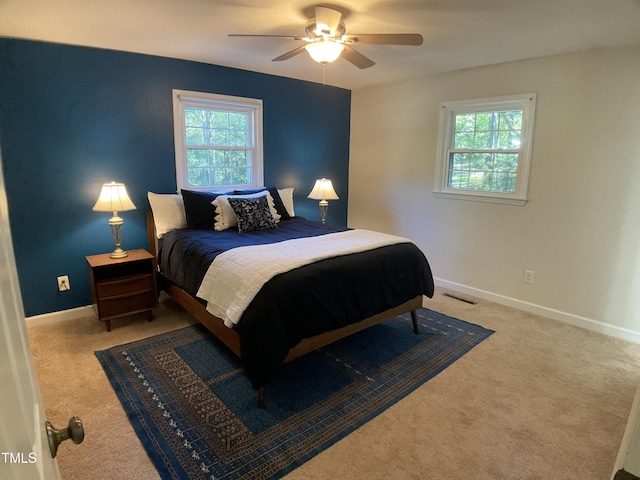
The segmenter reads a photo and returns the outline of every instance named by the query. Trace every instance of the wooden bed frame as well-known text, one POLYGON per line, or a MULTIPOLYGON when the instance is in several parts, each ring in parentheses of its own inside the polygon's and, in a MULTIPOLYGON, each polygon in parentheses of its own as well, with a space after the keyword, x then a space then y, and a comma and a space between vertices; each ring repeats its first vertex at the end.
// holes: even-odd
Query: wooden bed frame
MULTIPOLYGON (((289 351, 284 363, 288 362, 336 341, 402 314, 410 312, 413 326, 414 333, 418 335, 418 327, 416 310, 422 307, 423 296, 419 295, 413 299, 395 307, 358 322, 308 338, 304 339, 289 351)), ((184 290, 177 286, 167 279, 158 271, 158 282, 159 290, 163 290, 188 312, 208 329, 233 352, 241 358, 241 352, 239 336, 235 330, 224 325, 223 320, 209 313, 204 303, 193 297, 184 290)), ((150 210, 147 214, 147 229, 150 252, 155 258, 157 264, 158 244, 153 216, 150 210)), ((265 387, 261 387, 258 391, 258 402, 260 408, 265 408, 265 387)))

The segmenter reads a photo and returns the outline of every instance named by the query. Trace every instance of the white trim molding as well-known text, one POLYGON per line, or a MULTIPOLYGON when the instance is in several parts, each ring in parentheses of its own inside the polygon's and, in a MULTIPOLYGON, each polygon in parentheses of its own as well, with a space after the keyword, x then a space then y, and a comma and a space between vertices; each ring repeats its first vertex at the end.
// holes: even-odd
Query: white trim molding
POLYGON ((583 328, 617 338, 635 343, 640 344, 640 331, 637 331, 613 325, 600 321, 550 308, 468 286, 438 278, 434 278, 435 284, 440 287, 446 288, 454 291, 486 300, 551 319, 583 328))
MULTIPOLYGON (((633 330, 608 324, 604 322, 542 306, 472 287, 435 277, 434 281, 437 286, 468 295, 548 318, 635 343, 640 344, 640 331, 633 330)), ((87 306, 29 317, 25 319, 27 327, 40 326, 90 316, 95 316, 92 306, 87 306)), ((428 298, 422 303, 425 307, 429 308, 428 298)))
POLYGON ((25 321, 27 328, 47 325, 89 316, 95 316, 95 314, 92 306, 85 306, 66 310, 37 315, 25 318, 25 321))
POLYGON ((632 405, 623 437, 612 475, 610 480, 615 480, 615 476, 618 471, 622 469, 631 474, 637 477, 640 473, 640 385, 639 385, 632 405))
POLYGON ((172 89, 175 156, 176 166, 176 179, 178 190, 182 188, 193 190, 209 190, 213 188, 223 188, 227 189, 260 187, 264 185, 263 132, 263 101, 259 99, 174 89, 172 89), (246 114, 248 123, 247 144, 239 146, 223 145, 208 145, 206 149, 239 150, 244 150, 251 153, 251 174, 249 183, 216 185, 204 185, 198 186, 189 184, 187 152, 188 148, 204 147, 186 144, 185 110, 189 108, 204 110, 219 110, 246 114))

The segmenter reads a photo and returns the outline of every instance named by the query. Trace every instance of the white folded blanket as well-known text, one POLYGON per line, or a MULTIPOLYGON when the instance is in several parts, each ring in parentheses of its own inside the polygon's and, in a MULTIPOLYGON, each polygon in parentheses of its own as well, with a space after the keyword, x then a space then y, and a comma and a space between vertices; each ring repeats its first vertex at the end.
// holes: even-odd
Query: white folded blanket
POLYGON ((411 243, 410 239, 363 229, 356 229, 331 234, 290 240, 270 244, 235 248, 218 255, 211 264, 197 292, 197 296, 207 301, 207 310, 212 314, 224 320, 226 326, 231 327, 239 321, 246 308, 267 281, 278 274, 321 260, 337 256, 360 252, 384 246, 400 243, 411 243))

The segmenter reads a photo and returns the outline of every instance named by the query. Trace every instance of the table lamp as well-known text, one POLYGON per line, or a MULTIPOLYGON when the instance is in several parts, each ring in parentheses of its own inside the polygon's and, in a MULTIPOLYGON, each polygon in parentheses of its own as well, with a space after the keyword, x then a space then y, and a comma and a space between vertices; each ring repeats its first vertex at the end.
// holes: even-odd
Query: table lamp
POLYGON ((121 249, 121 242, 123 219, 117 215, 119 211, 127 211, 137 209, 129 197, 126 190, 125 185, 121 183, 112 182, 103 185, 99 197, 92 210, 102 212, 112 212, 113 215, 109 221, 109 223, 115 244, 115 249, 110 256, 112 258, 125 258, 129 253, 121 249))
POLYGON ((307 198, 319 200, 319 206, 321 214, 321 220, 323 224, 325 223, 328 206, 327 200, 335 200, 339 199, 332 185, 331 180, 323 178, 321 179, 317 179, 313 188, 307 198))

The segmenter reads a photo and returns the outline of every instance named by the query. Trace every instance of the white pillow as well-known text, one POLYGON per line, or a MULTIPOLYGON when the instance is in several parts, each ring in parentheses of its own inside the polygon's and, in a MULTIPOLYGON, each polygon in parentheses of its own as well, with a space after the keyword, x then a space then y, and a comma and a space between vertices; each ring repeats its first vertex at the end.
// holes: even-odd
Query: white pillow
POLYGON ((277 190, 286 209, 290 216, 293 217, 295 216, 294 210, 293 193, 294 189, 292 186, 291 188, 279 189, 277 190))
POLYGON ((235 195, 218 195, 212 203, 215 208, 216 214, 215 219, 214 230, 221 231, 238 225, 237 218, 233 209, 229 203, 227 198, 256 198, 266 196, 270 211, 276 222, 280 222, 280 216, 276 211, 273 199, 267 190, 266 190, 253 194, 235 195))
POLYGON ((153 213, 156 230, 157 238, 161 238, 164 234, 173 230, 186 228, 187 224, 183 200, 182 195, 178 194, 156 194, 148 191, 148 199, 153 213))

